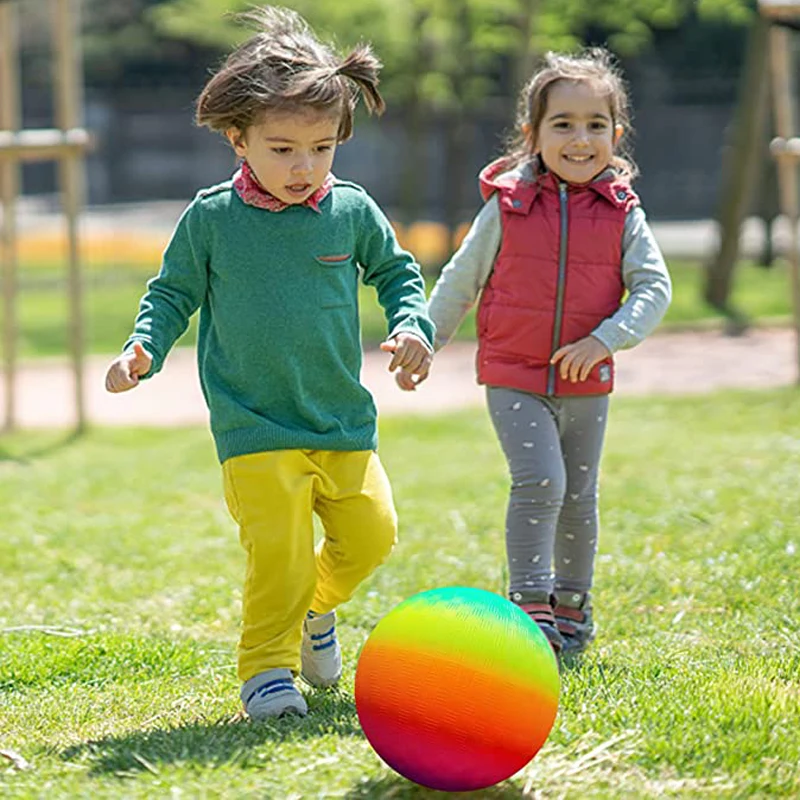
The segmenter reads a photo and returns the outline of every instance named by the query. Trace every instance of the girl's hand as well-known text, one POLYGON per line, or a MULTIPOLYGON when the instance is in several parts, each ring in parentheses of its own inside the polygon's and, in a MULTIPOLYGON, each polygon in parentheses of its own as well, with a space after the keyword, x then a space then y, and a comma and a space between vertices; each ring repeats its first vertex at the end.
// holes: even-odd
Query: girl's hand
POLYGON ((148 373, 152 365, 152 357, 139 342, 135 342, 132 350, 122 354, 111 363, 106 374, 105 385, 106 390, 112 393, 124 392, 137 386, 140 378, 148 373))
POLYGON ((402 332, 380 344, 380 350, 394 354, 388 368, 390 372, 400 368, 414 375, 427 375, 432 361, 432 354, 428 346, 423 341, 413 334, 402 332))
POLYGON ((559 373, 563 380, 569 380, 573 383, 585 381, 596 364, 610 357, 611 353, 599 340, 590 335, 578 341, 560 348, 552 357, 550 363, 555 365, 560 361, 559 373))

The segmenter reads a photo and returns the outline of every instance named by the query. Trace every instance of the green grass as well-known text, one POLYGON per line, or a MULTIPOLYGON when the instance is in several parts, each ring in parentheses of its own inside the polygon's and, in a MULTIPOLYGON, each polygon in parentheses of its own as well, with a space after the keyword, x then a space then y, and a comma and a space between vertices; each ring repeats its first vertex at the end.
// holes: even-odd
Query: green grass
MULTIPOLYGON (((86 273, 85 318, 87 349, 93 353, 112 353, 118 351, 130 332, 149 271, 144 268, 121 268, 110 275, 107 269, 94 268, 86 273)), ((69 308, 61 274, 45 264, 22 271, 22 287, 18 315, 20 322, 19 352, 22 358, 60 355, 66 352, 69 308)), ((785 263, 768 270, 749 263, 740 264, 736 274, 732 300, 734 305, 752 320, 784 323, 790 314, 789 279, 785 263)), ((695 262, 672 261, 670 265, 674 286, 673 302, 662 325, 665 330, 671 327, 722 323, 721 315, 706 305, 701 296, 703 273, 695 262)), ((386 323, 373 290, 362 286, 361 299, 363 337, 367 346, 375 346, 386 334, 386 323)), ((459 331, 458 338, 469 339, 474 337, 474 312, 471 312, 459 331)), ((194 343, 196 328, 194 320, 181 344, 194 343)), ((428 278, 430 292, 434 279, 428 278)))
MULTIPOLYGON (((390 560, 339 613, 346 674, 339 692, 307 692, 311 714, 304 719, 258 724, 235 720, 238 702, 234 663, 244 558, 221 496, 221 479, 206 430, 96 430, 78 440, 49 432, 15 434, 0 441, 0 576, 0 748, 17 751, 32 769, 14 770, 0 757, 0 797, 429 798, 445 796, 415 788, 381 764, 360 732, 352 697, 356 657, 371 628, 395 604, 415 592, 442 585, 471 585, 502 592, 504 583, 503 517, 507 486, 504 464, 484 411, 427 418, 384 418, 380 450, 393 484, 401 521, 401 541, 390 560)), ((692 399, 615 399, 602 470, 602 537, 596 577, 597 642, 583 662, 564 671, 560 714, 546 747, 520 775, 475 798, 800 797, 800 513, 800 407, 795 390, 737 393, 692 399)))

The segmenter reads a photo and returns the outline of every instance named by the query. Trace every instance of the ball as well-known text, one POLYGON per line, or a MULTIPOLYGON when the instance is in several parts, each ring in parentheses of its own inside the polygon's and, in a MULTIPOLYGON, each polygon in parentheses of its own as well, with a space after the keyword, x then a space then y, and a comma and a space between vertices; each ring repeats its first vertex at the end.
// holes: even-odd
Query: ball
POLYGON ((447 587, 418 593, 397 605, 374 627, 359 656, 355 678, 355 700, 358 717, 366 738, 383 761, 402 776, 430 789, 455 792, 487 788, 515 774, 535 756, 550 734, 558 709, 560 682, 557 661, 545 635, 523 610, 500 596, 475 588, 447 587))

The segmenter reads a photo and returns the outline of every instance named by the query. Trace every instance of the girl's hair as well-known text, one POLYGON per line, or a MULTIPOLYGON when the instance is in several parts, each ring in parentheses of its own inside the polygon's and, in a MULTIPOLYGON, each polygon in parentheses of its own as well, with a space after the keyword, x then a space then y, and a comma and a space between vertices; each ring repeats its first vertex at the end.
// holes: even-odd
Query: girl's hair
MULTIPOLYGON (((514 132, 506 153, 510 166, 517 166, 530 160, 546 110, 551 90, 560 81, 586 84, 608 101, 613 126, 622 125, 623 133, 610 163, 620 176, 631 182, 639 172, 625 145, 626 136, 630 131, 630 123, 627 87, 614 58, 607 50, 600 48, 588 48, 576 55, 548 52, 544 57, 542 63, 523 88, 519 98, 514 132)), ((542 170, 541 159, 537 159, 533 169, 539 174, 542 170)))
POLYGON ((196 123, 221 133, 233 127, 243 131, 251 125, 260 123, 268 112, 289 113, 315 112, 340 116, 338 139, 341 143, 352 136, 354 110, 360 92, 370 113, 382 113, 386 105, 377 89, 381 64, 368 45, 362 44, 343 58, 335 53, 331 47, 319 41, 301 16, 288 8, 264 7, 236 16, 237 20, 259 31, 229 55, 221 67, 208 81, 197 100, 196 123))

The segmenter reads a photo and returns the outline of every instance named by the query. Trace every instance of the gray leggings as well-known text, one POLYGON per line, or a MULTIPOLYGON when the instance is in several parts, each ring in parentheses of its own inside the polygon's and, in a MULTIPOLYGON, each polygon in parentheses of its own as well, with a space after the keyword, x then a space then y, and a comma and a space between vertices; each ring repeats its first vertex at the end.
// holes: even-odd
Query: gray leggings
POLYGON ((509 466, 511 485, 506 521, 506 540, 509 574, 509 592, 512 600, 525 601, 527 593, 565 589, 583 592, 591 589, 598 536, 598 471, 606 424, 609 400, 608 395, 553 398, 500 387, 487 387, 487 400, 491 418, 509 466))

